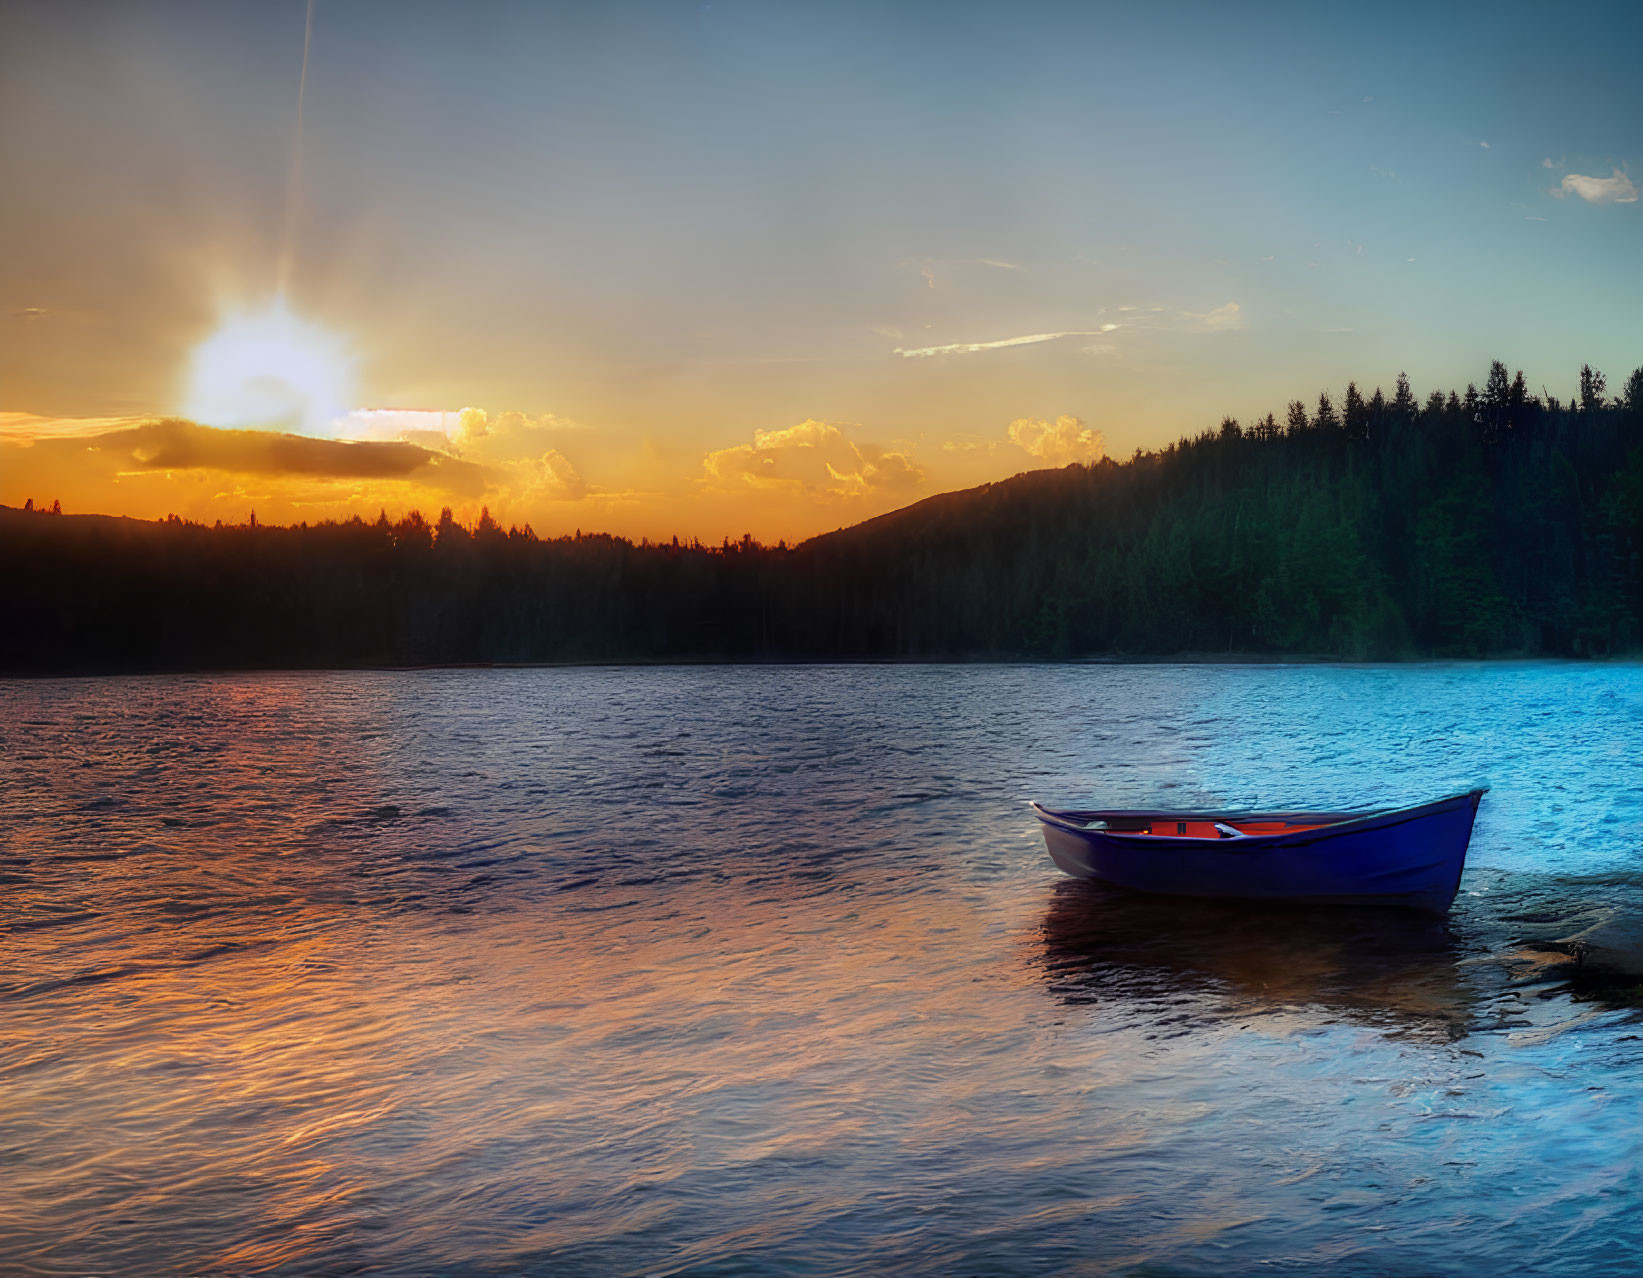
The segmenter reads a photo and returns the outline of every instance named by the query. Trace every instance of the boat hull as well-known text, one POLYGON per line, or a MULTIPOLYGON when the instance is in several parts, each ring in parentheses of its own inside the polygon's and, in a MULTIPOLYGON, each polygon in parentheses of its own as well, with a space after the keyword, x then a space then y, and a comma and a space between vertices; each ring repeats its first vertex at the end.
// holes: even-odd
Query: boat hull
POLYGON ((1184 838, 1081 828, 1078 818, 1099 815, 1056 812, 1033 805, 1043 825, 1049 855, 1058 867, 1073 877, 1099 879, 1137 891, 1175 895, 1324 904, 1389 905, 1442 914, 1450 908, 1457 891, 1482 790, 1411 808, 1339 818, 1329 825, 1279 834, 1226 839, 1184 838))

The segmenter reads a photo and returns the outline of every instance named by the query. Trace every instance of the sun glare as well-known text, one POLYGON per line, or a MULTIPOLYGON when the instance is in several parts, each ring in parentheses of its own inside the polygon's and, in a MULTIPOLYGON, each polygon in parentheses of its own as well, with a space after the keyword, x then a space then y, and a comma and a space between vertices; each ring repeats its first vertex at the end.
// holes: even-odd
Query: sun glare
POLYGON ((232 314, 193 353, 184 414, 198 422, 216 427, 276 429, 313 435, 330 433, 333 423, 348 411, 352 387, 352 360, 342 339, 316 325, 300 320, 280 298, 261 311, 232 314))

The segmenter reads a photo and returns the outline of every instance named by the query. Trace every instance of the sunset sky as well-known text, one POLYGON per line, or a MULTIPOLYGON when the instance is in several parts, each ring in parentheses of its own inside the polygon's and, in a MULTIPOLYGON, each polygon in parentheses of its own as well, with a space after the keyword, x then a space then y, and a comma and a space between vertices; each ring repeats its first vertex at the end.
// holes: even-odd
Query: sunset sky
POLYGON ((315 0, 304 76, 306 2, 230 5, 0 4, 0 503, 60 500, 71 511, 282 521, 449 505, 556 533, 580 527, 640 535, 800 537, 1025 469, 1132 452, 1356 380, 1367 389, 1407 370, 1418 393, 1479 379, 1497 357, 1564 398, 1587 359, 1618 382, 1643 360, 1642 9, 1580 9, 1171 5, 436 5, 315 0))

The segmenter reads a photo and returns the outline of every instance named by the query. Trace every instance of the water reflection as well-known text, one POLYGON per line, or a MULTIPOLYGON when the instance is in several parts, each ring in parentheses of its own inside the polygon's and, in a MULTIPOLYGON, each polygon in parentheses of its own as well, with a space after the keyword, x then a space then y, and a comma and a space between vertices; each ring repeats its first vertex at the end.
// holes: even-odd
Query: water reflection
POLYGON ((1244 1016, 1315 1007, 1356 1020, 1389 1024, 1454 1040, 1467 1033, 1476 995, 1464 968, 1465 951, 1447 922, 1401 910, 1277 907, 1141 895, 1092 881, 1063 880, 1055 885, 1043 918, 1041 967, 1051 989, 1067 1004, 1193 999, 1195 1014, 1210 1017, 1244 1016))
POLYGON ((27 1272, 518 1273, 727 1272, 1324 1272, 1426 1272, 1438 1246, 1465 1272, 1613 1270, 1633 1236, 1643 1045, 1633 1009, 1581 998, 1566 969, 1626 954, 1643 908, 1621 795, 1643 787, 1633 754, 1606 746, 1633 723, 1593 682, 1643 678, 1615 667, 1527 671, 861 667, 440 672, 0 683, 0 1145, 6 1157, 0 1267, 27 1272), (1110 801, 1255 802, 1277 772, 1319 802, 1365 801, 1363 775, 1416 796, 1494 778, 1462 904, 1447 928, 1404 915, 1265 911, 1124 896, 1057 878, 1023 799, 1097 792, 1110 801), (1542 743, 1515 755, 1516 785, 1479 772, 1499 741, 1542 743), (1582 699, 1602 735, 1539 716, 1582 699))

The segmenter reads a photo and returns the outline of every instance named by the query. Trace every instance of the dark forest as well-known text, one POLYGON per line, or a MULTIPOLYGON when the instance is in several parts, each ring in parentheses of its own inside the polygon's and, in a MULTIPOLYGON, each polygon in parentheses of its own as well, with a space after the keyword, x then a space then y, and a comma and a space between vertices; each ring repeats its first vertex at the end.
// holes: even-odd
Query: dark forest
POLYGON ((1005 659, 1237 654, 1361 659, 1513 655, 1601 656, 1635 651, 1643 641, 1643 368, 1610 397, 1603 375, 1585 367, 1573 402, 1535 393, 1497 361, 1482 386, 1416 399, 1402 376, 1390 396, 1349 386, 1338 405, 1327 394, 1244 425, 1229 417, 1215 430, 1127 460, 1034 473, 939 497, 796 546, 647 544, 599 534, 543 539, 524 529, 409 517, 286 527, 155 522, 0 508, 0 669, 27 672, 705 659, 1005 659))

